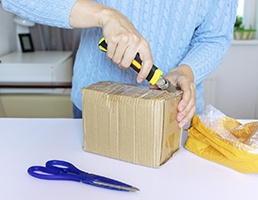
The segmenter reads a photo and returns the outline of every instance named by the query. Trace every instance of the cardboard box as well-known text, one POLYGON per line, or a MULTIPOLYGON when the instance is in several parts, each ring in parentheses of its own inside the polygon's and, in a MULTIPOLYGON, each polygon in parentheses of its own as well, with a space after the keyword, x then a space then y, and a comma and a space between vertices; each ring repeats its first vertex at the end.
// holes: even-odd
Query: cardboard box
POLYGON ((177 111, 177 107, 182 95, 174 95, 165 91, 157 90, 150 90, 149 88, 111 82, 99 82, 82 89, 83 102, 84 150, 98 154, 150 167, 158 167, 164 163, 178 151, 181 143, 181 137, 182 129, 178 129, 178 124, 176 120, 177 111))

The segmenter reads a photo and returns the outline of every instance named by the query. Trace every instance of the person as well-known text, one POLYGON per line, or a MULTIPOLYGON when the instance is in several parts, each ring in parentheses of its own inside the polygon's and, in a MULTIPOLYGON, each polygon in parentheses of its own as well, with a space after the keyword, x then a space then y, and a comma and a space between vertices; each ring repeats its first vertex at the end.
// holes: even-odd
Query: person
POLYGON ((145 79, 154 63, 174 85, 178 86, 183 92, 182 99, 179 104, 177 118, 180 128, 184 127, 191 119, 194 114, 202 111, 204 104, 202 97, 204 79, 219 66, 229 47, 233 36, 233 26, 236 16, 237 0, 181 0, 177 1, 169 0, 164 1, 156 0, 111 0, 98 0, 94 1, 88 0, 33 0, 29 1, 23 0, 16 1, 10 0, 2 0, 3 8, 20 16, 45 25, 67 28, 82 28, 80 44, 76 56, 72 84, 71 98, 74 104, 74 117, 81 117, 82 102, 81 97, 81 89, 86 86, 99 81, 113 81, 141 85, 150 85, 145 79), (142 60, 142 68, 138 74, 128 68, 138 51, 142 60), (98 41, 104 36, 108 45, 107 56, 98 49, 98 41))

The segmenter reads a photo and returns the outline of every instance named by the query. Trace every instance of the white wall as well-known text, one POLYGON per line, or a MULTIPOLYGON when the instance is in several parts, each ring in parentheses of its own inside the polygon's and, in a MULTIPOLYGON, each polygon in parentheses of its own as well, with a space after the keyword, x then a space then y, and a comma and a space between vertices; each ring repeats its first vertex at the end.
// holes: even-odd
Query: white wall
POLYGON ((15 28, 15 24, 12 19, 14 15, 8 12, 3 9, 1 3, 0 5, 0 56, 4 55, 8 53, 16 50, 16 43, 15 28))
POLYGON ((211 104, 228 116, 239 119, 258 119, 258 40, 245 41, 234 41, 227 55, 218 69, 209 77, 205 81, 204 99, 207 104, 211 104))

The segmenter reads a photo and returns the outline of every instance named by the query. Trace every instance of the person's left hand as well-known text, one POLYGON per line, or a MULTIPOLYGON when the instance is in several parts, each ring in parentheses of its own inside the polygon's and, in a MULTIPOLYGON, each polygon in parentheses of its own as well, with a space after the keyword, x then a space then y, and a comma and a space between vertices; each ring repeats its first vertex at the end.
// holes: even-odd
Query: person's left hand
MULTIPOLYGON (((186 65, 182 65, 170 71, 166 76, 171 83, 182 90, 183 92, 181 101, 179 102, 177 120, 179 124, 179 128, 183 128, 192 118, 195 113, 196 109, 196 87, 194 83, 194 79, 192 71, 190 67, 186 65)), ((152 88, 157 88, 154 86, 149 86, 152 88)))

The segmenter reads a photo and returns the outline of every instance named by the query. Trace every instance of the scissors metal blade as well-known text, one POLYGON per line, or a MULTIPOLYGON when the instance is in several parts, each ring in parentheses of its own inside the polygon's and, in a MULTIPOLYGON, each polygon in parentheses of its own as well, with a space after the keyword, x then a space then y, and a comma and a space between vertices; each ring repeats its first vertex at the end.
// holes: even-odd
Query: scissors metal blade
POLYGON ((101 187, 111 188, 114 189, 123 191, 134 192, 141 191, 138 188, 131 186, 118 185, 104 182, 100 181, 93 181, 93 183, 100 186, 101 187))
POLYGON ((84 177, 82 174, 81 178, 81 182, 84 183, 89 184, 95 186, 104 188, 109 189, 121 191, 132 192, 140 191, 139 189, 135 187, 120 181, 102 176, 93 174, 88 174, 84 177))

